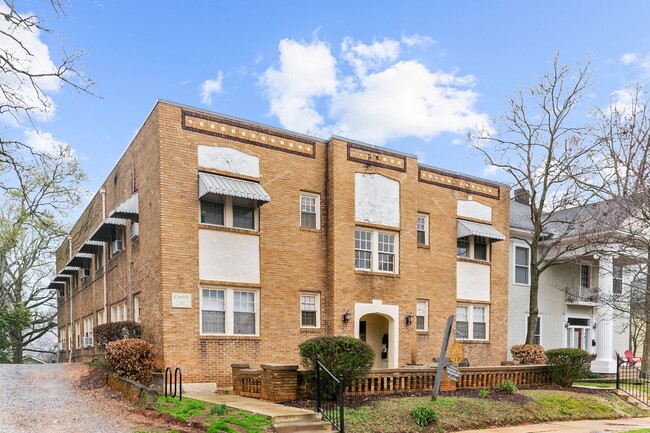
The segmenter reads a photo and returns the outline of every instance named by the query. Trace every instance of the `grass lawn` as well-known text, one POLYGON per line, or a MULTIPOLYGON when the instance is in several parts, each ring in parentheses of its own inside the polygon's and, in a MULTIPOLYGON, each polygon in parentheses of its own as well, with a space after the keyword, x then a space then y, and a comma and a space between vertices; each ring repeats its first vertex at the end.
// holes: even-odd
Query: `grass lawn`
POLYGON ((501 426, 562 420, 601 419, 648 416, 648 412, 634 407, 612 393, 606 392, 587 393, 568 390, 523 390, 519 401, 499 400, 484 398, 456 397, 440 397, 434 402, 428 397, 387 398, 374 401, 367 405, 352 409, 347 409, 345 414, 346 430, 351 433, 398 432, 450 432, 459 430, 485 428, 492 426, 501 426), (413 409, 422 406, 432 408, 439 414, 438 426, 418 426, 410 414, 413 409))
POLYGON ((271 423, 270 418, 261 415, 235 409, 229 408, 224 405, 218 405, 204 402, 188 398, 184 398, 180 402, 178 398, 160 396, 157 401, 156 411, 170 414, 173 418, 185 421, 191 421, 200 423, 205 426, 208 433, 226 432, 229 433, 261 433, 271 431, 271 423))

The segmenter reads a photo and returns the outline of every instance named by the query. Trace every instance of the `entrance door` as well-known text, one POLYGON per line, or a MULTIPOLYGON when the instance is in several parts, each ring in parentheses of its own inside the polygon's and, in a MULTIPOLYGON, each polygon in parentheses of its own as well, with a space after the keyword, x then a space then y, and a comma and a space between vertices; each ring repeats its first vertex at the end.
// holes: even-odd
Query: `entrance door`
POLYGON ((393 348, 390 347, 389 328, 389 322, 387 318, 379 314, 367 314, 359 319, 360 338, 363 339, 365 335, 365 341, 373 350, 375 354, 375 358, 373 366, 374 369, 389 368, 389 356, 393 348))
POLYGON ((567 348, 576 348, 589 351, 590 334, 591 328, 590 323, 590 319, 582 318, 568 318, 567 339, 567 348))

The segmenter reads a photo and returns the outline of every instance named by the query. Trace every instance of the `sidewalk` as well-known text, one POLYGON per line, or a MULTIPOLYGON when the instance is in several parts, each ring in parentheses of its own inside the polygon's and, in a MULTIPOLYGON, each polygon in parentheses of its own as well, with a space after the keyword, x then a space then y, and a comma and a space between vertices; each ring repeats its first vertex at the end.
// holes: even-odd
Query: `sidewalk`
POLYGON ((552 433, 556 432, 569 433, 597 433, 624 432, 630 430, 646 428, 650 430, 650 417, 646 418, 633 418, 609 420, 598 420, 568 421, 564 422, 560 421, 540 424, 533 424, 517 426, 475 430, 462 431, 456 433, 552 433))

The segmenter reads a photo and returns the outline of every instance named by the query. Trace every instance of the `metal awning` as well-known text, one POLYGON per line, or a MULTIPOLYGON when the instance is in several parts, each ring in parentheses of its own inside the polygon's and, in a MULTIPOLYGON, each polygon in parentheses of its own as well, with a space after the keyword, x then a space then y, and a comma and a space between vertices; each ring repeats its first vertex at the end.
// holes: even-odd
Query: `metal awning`
POLYGON ((75 266, 65 266, 61 271, 62 274, 71 274, 75 272, 79 272, 81 269, 81 267, 75 266))
POLYGON ((60 273, 56 275, 53 281, 61 282, 64 283, 68 281, 72 278, 72 275, 60 273))
POLYGON ((103 248, 105 242, 93 240, 86 240, 82 245, 79 250, 80 253, 95 253, 101 248, 103 248))
POLYGON ((130 197, 118 205, 114 210, 109 213, 109 217, 126 218, 138 221, 138 210, 139 202, 138 191, 130 197))
POLYGON ((68 263, 68 266, 73 266, 86 267, 88 266, 83 266, 84 264, 89 265, 90 262, 94 254, 78 252, 74 256, 68 263))
POLYGON ((461 220, 457 220, 457 238, 465 237, 471 235, 484 237, 499 241, 501 240, 505 240, 505 236, 500 232, 490 225, 469 221, 461 220))
POLYGON ((65 287, 65 283, 62 281, 53 280, 48 286, 47 289, 54 290, 59 290, 64 288, 65 287))
POLYGON ((199 199, 207 194, 211 193, 256 200, 262 203, 269 202, 271 198, 259 183, 238 179, 207 173, 199 172, 199 199))
POLYGON ((110 241, 114 226, 126 226, 126 219, 109 217, 104 220, 90 237, 90 240, 99 241, 103 241, 107 242, 110 241))

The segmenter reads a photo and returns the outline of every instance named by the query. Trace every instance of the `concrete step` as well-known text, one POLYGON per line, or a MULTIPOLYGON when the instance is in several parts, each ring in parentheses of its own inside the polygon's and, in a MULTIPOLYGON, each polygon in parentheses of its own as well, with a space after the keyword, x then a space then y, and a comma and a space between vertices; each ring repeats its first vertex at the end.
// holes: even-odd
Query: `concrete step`
POLYGON ((233 393, 233 388, 231 387, 217 387, 216 394, 227 395, 232 395, 233 393))
POLYGON ((314 412, 311 412, 302 414, 282 415, 274 416, 272 418, 273 425, 298 423, 321 422, 321 414, 314 412))
POLYGON ((273 427, 276 433, 301 433, 322 432, 331 431, 332 427, 329 422, 319 421, 312 421, 310 422, 294 422, 273 424, 273 427))

